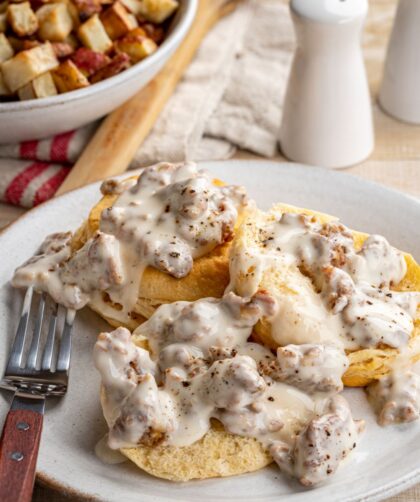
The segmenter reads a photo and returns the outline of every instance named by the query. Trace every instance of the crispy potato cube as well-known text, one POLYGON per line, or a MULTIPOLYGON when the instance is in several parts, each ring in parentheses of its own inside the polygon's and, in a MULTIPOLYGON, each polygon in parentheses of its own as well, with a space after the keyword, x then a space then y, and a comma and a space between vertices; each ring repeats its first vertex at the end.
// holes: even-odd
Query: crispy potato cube
POLYGON ((84 75, 88 77, 94 74, 100 69, 110 63, 110 58, 103 53, 93 51, 90 49, 84 47, 80 47, 71 57, 71 59, 74 63, 84 75))
POLYGON ((51 3, 43 6, 37 10, 36 14, 39 24, 38 35, 41 40, 47 40, 55 42, 61 42, 69 35, 73 28, 73 21, 66 4, 64 3, 51 3))
POLYGON ((134 28, 138 26, 137 21, 133 15, 129 13, 121 3, 117 1, 111 6, 106 9, 100 16, 100 18, 109 37, 113 40, 115 40, 125 35, 134 28))
POLYGON ((2 63, 1 67, 6 84, 13 93, 38 76, 53 69, 59 64, 51 44, 48 42, 37 47, 20 52, 10 59, 2 63))
POLYGON ((32 82, 30 82, 18 90, 18 96, 21 101, 26 100, 36 99, 36 96, 32 86, 32 82))
POLYGON ((37 18, 35 14, 31 8, 30 3, 26 1, 22 3, 16 4, 9 4, 7 11, 7 20, 11 27, 14 32, 20 37, 32 35, 38 28, 38 22, 37 18))
POLYGON ((141 0, 120 0, 126 9, 134 15, 136 16, 141 14, 142 12, 142 4, 141 0))
POLYGON ((42 75, 41 75, 32 81, 32 85, 36 94, 37 98, 41 98, 51 96, 57 94, 57 89, 54 82, 51 72, 48 72, 42 75))
POLYGON ((5 32, 7 27, 7 14, 5 13, 0 13, 0 32, 5 32))
POLYGON ((83 88, 89 86, 89 82, 83 74, 71 60, 67 60, 60 64, 52 73, 55 84, 59 92, 62 93, 74 90, 83 88))
POLYGON ((66 5, 69 14, 72 20, 72 30, 76 29, 80 26, 81 22, 80 21, 79 12, 75 4, 70 0, 54 0, 54 3, 61 3, 65 5, 66 5))
POLYGON ((57 89, 54 82, 51 72, 46 72, 45 74, 41 75, 32 81, 32 85, 36 94, 37 98, 52 96, 57 94, 57 89))
POLYGON ((9 59, 14 56, 14 51, 10 43, 4 33, 0 33, 0 63, 1 63, 9 59))
POLYGON ((144 35, 145 31, 140 28, 133 30, 124 37, 113 44, 117 52, 125 53, 129 56, 132 63, 140 61, 150 55, 157 50, 157 44, 152 40, 144 35))
POLYGON ((163 22, 175 12, 179 5, 178 0, 143 0, 140 14, 142 15, 149 21, 159 24, 163 22))
POLYGON ((104 27, 97 14, 95 14, 79 27, 78 34, 79 38, 84 45, 89 48, 95 51, 100 52, 105 52, 109 50, 112 46, 112 42, 106 32, 104 27))
POLYGON ((42 98, 52 96, 57 94, 57 89, 54 83, 53 77, 50 72, 48 72, 42 75, 41 75, 17 91, 20 100, 26 100, 31 99, 42 98))
POLYGON ((100 0, 72 0, 77 9, 79 14, 80 20, 85 21, 95 14, 100 13, 102 9, 102 4, 101 6, 100 0))
POLYGON ((127 54, 121 53, 114 57, 110 63, 99 70, 90 78, 91 83, 96 83, 100 81, 104 80, 117 74, 128 68, 130 64, 129 58, 127 54))
POLYGON ((8 0, 4 0, 6 1, 0 2, 0 13, 4 13, 8 10, 7 9, 9 3, 8 0))
POLYGON ((12 95, 12 93, 5 83, 2 73, 0 69, 0 97, 3 96, 8 96, 12 95))

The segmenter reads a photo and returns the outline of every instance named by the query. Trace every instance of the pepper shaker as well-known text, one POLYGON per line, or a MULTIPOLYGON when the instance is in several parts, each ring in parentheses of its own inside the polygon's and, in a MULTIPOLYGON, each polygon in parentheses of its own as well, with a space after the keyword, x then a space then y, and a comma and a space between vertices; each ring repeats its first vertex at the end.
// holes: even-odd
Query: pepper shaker
POLYGON ((420 124, 420 0, 400 0, 388 48, 383 79, 379 97, 380 106, 389 114, 403 121, 420 124))
POLYGON ((361 33, 368 8, 367 0, 291 0, 290 7, 296 33, 297 45, 287 88, 280 131, 280 146, 285 156, 294 161, 334 168, 346 167, 360 162, 369 156, 374 147, 372 112, 371 101, 361 47, 361 33))

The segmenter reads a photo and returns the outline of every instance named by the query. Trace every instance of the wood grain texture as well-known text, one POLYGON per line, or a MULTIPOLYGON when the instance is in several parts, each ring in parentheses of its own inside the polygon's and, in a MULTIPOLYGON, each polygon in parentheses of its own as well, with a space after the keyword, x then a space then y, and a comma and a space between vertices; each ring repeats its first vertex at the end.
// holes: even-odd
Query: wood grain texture
POLYGON ((35 479, 36 465, 42 429, 43 419, 43 414, 27 410, 11 410, 7 415, 0 442, 0 502, 30 502, 32 498, 32 493, 35 479), (29 426, 26 430, 18 428, 18 424, 26 424, 29 426), (20 454, 22 456, 21 460, 14 460, 12 456, 14 452, 18 459, 20 454))
POLYGON ((178 49, 161 71, 145 88, 106 118, 58 191, 58 195, 92 182, 122 173, 127 169, 137 150, 143 142, 152 128, 166 103, 173 93, 176 86, 193 57, 205 35, 218 19, 230 11, 237 2, 222 0, 200 0, 196 17, 188 34, 178 49))

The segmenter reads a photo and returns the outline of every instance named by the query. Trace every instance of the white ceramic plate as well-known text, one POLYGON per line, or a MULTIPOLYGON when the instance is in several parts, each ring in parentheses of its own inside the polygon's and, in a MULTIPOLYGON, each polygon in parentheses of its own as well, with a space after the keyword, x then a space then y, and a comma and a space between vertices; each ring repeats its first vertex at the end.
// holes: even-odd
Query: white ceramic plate
MULTIPOLYGON (((291 502, 346 502, 382 500, 420 481, 420 423, 415 423, 405 427, 381 429, 376 423, 362 392, 358 390, 347 392, 355 417, 367 419, 367 430, 350 460, 329 483, 314 490, 305 490, 295 482, 288 480, 273 466, 256 473, 236 477, 176 484, 153 478, 137 469, 129 462, 112 466, 101 463, 93 453, 94 446, 105 430, 98 397, 99 379, 91 361, 91 351, 98 332, 107 328, 106 323, 86 309, 78 314, 75 326, 70 388, 67 396, 59 402, 49 404, 45 419, 38 465, 40 479, 68 491, 76 490, 85 495, 107 501, 141 502, 184 501, 222 501, 260 502, 284 500, 291 502)), ((273 202, 282 201, 331 213, 340 217, 351 228, 383 234, 396 246, 420 257, 420 203, 414 199, 357 178, 325 170, 295 165, 252 161, 230 161, 204 164, 214 175, 229 182, 244 184, 261 207, 267 209, 273 202)), ((2 258, 0 262, 0 329, 6 338, 0 356, 0 371, 4 368, 5 359, 17 322, 22 297, 8 285, 13 269, 35 251, 44 237, 51 232, 75 228, 83 221, 92 205, 98 200, 98 183, 55 199, 28 213, 0 235, 2 258)), ((0 416, 3 421, 10 397, 2 394, 0 398, 0 416)))

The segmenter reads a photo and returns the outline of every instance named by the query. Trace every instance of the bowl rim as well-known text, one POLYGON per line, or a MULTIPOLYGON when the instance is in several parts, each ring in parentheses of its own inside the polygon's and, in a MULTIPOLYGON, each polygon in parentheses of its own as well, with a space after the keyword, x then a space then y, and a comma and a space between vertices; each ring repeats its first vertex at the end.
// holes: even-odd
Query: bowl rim
POLYGON ((0 103, 0 114, 13 112, 52 107, 53 105, 68 103, 84 98, 88 98, 93 94, 103 91, 129 80, 163 60, 179 45, 187 33, 195 17, 198 5, 198 0, 182 0, 182 8, 181 15, 168 36, 159 47, 156 52, 124 71, 100 82, 93 84, 88 87, 49 97, 22 101, 16 101, 0 103))

